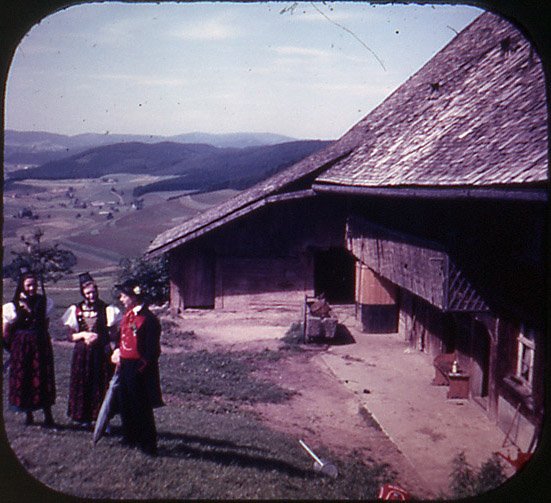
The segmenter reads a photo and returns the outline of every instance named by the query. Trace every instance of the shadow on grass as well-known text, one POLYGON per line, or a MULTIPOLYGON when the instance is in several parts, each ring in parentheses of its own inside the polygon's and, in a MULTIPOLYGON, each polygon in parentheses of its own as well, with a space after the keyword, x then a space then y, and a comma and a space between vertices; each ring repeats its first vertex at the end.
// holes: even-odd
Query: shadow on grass
POLYGON ((158 439, 176 443, 173 445, 160 445, 158 449, 158 457, 163 457, 193 459, 211 462, 227 466, 237 466, 245 468, 253 468, 263 471, 270 472, 275 470, 291 477, 299 477, 305 479, 311 479, 319 476, 312 471, 302 469, 292 464, 282 460, 264 455, 257 455, 245 452, 238 452, 243 450, 252 451, 266 451, 249 445, 239 445, 230 441, 213 439, 205 437, 167 432, 158 432, 158 439), (189 444, 200 444, 199 448, 189 444))
MULTIPOLYGON (((42 430, 46 432, 50 431, 55 432, 69 431, 82 432, 89 432, 91 436, 93 431, 93 427, 86 427, 82 425, 69 423, 62 423, 54 417, 54 424, 50 426, 45 425, 43 420, 35 418, 33 424, 24 426, 25 430, 23 431, 42 430)), ((23 427, 24 424, 22 420, 20 424, 23 427)))
POLYGON ((225 447, 235 449, 243 449, 261 452, 267 452, 267 449, 257 447, 250 445, 243 445, 227 440, 215 439, 207 437, 187 434, 182 434, 164 431, 157 434, 159 438, 165 440, 172 441, 176 440, 185 441, 189 443, 196 443, 208 446, 225 447))

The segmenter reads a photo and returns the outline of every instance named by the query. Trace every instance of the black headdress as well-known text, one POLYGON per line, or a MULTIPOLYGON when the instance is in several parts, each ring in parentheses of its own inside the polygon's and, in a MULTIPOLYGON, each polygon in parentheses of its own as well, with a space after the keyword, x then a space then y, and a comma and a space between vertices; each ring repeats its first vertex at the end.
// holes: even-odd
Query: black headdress
POLYGON ((95 282, 89 272, 85 272, 78 275, 80 288, 81 290, 82 291, 86 285, 91 284, 95 284, 95 282))
POLYGON ((135 297, 138 301, 142 301, 144 296, 144 291, 137 281, 130 279, 120 284, 115 285, 116 290, 125 294, 129 296, 135 297))

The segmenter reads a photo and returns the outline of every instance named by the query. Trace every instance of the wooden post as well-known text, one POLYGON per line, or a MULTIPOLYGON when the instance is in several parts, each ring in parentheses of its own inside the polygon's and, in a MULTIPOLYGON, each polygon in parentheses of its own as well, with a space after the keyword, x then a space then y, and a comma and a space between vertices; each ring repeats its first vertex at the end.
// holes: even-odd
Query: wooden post
POLYGON ((364 264, 360 265, 360 275, 361 283, 358 289, 358 300, 361 306, 361 314, 364 333, 396 333, 398 330, 398 313, 396 299, 396 287, 391 283, 374 272, 364 264))
POLYGON ((498 377, 497 373, 498 351, 498 346, 500 326, 501 326, 499 318, 495 318, 491 315, 487 314, 478 314, 474 318, 483 324, 486 328, 490 337, 488 372, 488 406, 487 413, 489 418, 494 421, 497 421, 498 415, 498 392, 497 381, 498 377))

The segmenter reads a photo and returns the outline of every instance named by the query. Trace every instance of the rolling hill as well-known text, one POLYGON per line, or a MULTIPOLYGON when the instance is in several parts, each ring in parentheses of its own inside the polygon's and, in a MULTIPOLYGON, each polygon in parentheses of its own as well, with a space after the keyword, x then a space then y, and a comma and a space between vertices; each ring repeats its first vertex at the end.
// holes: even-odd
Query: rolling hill
POLYGON ((47 162, 61 159, 97 147, 120 143, 144 143, 148 144, 166 142, 190 144, 206 144, 221 148, 242 148, 254 146, 271 145, 295 140, 286 136, 269 133, 247 133, 213 134, 197 132, 169 136, 149 135, 113 134, 107 133, 103 134, 87 133, 71 136, 45 132, 6 130, 4 134, 4 154, 6 163, 14 165, 26 164, 31 165, 41 165, 47 162))
POLYGON ((106 175, 119 173, 148 174, 167 176, 171 174, 174 178, 136 188, 135 196, 154 191, 193 190, 200 192, 228 188, 241 190, 295 163, 314 152, 326 146, 329 142, 308 140, 290 142, 273 145, 242 148, 219 148, 205 144, 186 144, 171 142, 164 142, 151 144, 138 142, 120 143, 90 149, 62 159, 51 161, 37 167, 15 171, 9 174, 8 182, 30 179, 48 179, 99 178, 106 175))

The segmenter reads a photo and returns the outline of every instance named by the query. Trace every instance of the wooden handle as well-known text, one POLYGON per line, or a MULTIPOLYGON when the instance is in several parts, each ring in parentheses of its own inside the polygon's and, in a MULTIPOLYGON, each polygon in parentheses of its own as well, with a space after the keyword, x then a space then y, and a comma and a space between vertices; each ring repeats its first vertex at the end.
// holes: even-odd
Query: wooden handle
POLYGON ((301 440, 299 440, 299 442, 301 445, 310 455, 320 466, 323 466, 323 463, 311 449, 301 440))

